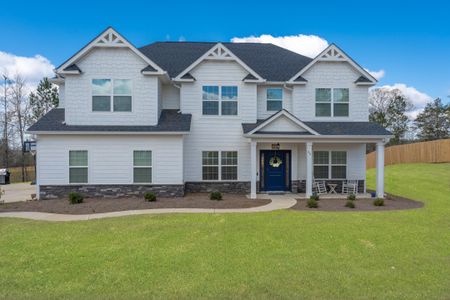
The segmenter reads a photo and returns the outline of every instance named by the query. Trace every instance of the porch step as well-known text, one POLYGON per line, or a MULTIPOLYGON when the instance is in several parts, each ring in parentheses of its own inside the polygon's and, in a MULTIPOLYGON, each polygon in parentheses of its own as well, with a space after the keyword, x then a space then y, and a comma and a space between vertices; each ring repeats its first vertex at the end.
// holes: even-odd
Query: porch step
POLYGON ((268 195, 284 195, 287 193, 285 192, 267 192, 268 195))

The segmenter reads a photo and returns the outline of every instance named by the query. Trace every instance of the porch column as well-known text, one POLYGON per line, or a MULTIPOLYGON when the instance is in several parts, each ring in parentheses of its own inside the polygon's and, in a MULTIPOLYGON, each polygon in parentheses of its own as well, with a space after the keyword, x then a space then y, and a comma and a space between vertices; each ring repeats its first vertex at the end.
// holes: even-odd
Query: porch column
POLYGON ((378 142, 376 145, 376 194, 378 198, 384 198, 384 149, 385 147, 383 142, 378 142))
POLYGON ((312 195, 312 191, 313 169, 313 165, 312 152, 313 154, 312 146, 312 142, 307 142, 306 145, 306 197, 310 197, 312 195))
POLYGON ((256 199, 256 193, 257 165, 257 145, 256 141, 251 140, 251 156, 250 158, 251 162, 250 166, 251 170, 251 191, 250 198, 252 199, 256 199))

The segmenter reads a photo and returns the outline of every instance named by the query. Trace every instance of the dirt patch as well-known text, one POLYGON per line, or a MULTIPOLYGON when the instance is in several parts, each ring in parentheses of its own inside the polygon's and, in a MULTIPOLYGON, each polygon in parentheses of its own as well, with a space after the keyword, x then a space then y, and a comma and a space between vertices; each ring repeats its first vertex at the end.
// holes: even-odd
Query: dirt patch
POLYGON ((318 201, 320 207, 316 208, 308 208, 306 205, 308 199, 297 199, 297 204, 290 208, 296 210, 319 211, 374 211, 397 210, 401 210, 421 208, 425 205, 421 202, 393 195, 388 195, 384 200, 384 206, 374 206, 373 203, 374 199, 358 199, 354 201, 355 208, 351 208, 345 207, 347 200, 345 199, 322 199, 318 201))
POLYGON ((184 197, 174 198, 159 198, 154 202, 147 202, 142 198, 85 198, 83 203, 79 204, 69 204, 68 199, 61 199, 8 203, 0 204, 0 212, 26 211, 27 212, 43 212, 67 214, 85 214, 144 209, 169 208, 212 208, 216 209, 227 208, 245 208, 256 207, 268 204, 272 200, 264 199, 248 199, 245 195, 227 194, 223 194, 223 200, 219 201, 210 200, 208 193, 191 193, 184 197))

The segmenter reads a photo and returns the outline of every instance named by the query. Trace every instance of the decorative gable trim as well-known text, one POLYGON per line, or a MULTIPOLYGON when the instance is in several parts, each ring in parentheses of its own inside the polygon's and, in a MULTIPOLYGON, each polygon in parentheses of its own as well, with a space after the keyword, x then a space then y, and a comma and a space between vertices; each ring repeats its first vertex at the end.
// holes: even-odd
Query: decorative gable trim
POLYGON ((133 45, 115 30, 111 27, 109 27, 101 33, 96 37, 89 43, 61 65, 56 69, 56 73, 63 74, 74 74, 73 71, 67 71, 66 68, 73 65, 93 48, 128 48, 152 67, 156 71, 148 72, 146 71, 141 73, 149 74, 160 75, 167 73, 163 70, 155 63, 143 54, 133 45))
POLYGON ((374 77, 358 64, 342 50, 334 44, 332 44, 329 46, 318 55, 307 65, 291 78, 288 82, 290 84, 304 84, 304 82, 295 81, 303 74, 308 70, 315 64, 322 61, 329 62, 347 62, 363 75, 365 77, 370 81, 363 84, 369 85, 373 85, 377 83, 377 81, 374 77))
POLYGON ((184 70, 180 74, 173 79, 176 81, 182 81, 183 76, 184 76, 191 71, 202 62, 206 60, 221 61, 235 61, 245 69, 250 74, 255 77, 258 82, 264 82, 265 80, 235 55, 227 48, 221 43, 218 43, 214 46, 203 55, 184 70))
POLYGON ((304 129, 309 133, 315 135, 321 135, 316 131, 314 130, 296 117, 287 111, 283 109, 273 115, 267 119, 259 125, 246 134, 247 135, 251 135, 259 131, 282 116, 285 116, 296 124, 304 129))

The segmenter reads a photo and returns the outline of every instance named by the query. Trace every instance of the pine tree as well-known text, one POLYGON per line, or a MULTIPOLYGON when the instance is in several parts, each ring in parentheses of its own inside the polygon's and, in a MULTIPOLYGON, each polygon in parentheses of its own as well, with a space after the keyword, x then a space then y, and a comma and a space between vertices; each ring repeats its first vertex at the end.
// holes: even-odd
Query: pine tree
POLYGON ((418 130, 418 138, 425 140, 433 140, 446 138, 450 137, 450 105, 444 105, 439 97, 432 102, 427 104, 424 110, 416 117, 415 124, 418 130))
POLYGON ((58 88, 49 82, 48 78, 45 77, 40 81, 38 86, 36 92, 30 93, 29 98, 31 109, 31 117, 33 121, 37 121, 41 117, 53 108, 58 106, 59 101, 58 94, 58 88))

